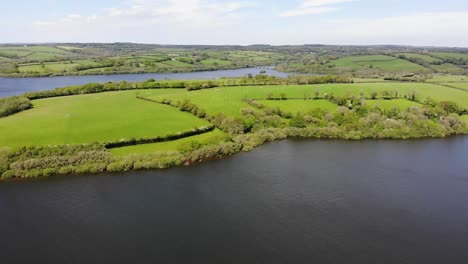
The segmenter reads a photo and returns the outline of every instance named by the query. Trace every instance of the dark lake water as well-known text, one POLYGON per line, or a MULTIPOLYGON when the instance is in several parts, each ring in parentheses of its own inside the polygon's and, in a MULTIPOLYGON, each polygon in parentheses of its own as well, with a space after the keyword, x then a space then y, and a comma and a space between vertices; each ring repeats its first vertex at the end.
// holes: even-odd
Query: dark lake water
POLYGON ((99 75, 81 76, 40 77, 34 78, 4 78, 0 77, 0 97, 19 95, 27 92, 43 90, 72 85, 80 85, 93 82, 124 81, 143 81, 153 77, 155 80, 169 79, 190 80, 195 79, 209 79, 225 77, 240 77, 250 74, 248 73, 255 75, 260 73, 260 71, 265 71, 265 74, 283 77, 288 76, 288 74, 272 70, 271 67, 257 68, 250 68, 227 70, 194 72, 184 73, 160 73, 138 74, 99 75))
POLYGON ((262 146, 249 153, 244 153, 225 159, 192 166, 160 170, 86 176, 61 177, 29 181, 0 183, 0 235, 1 263, 313 263, 467 263, 468 255, 468 137, 409 141, 308 141, 286 140, 262 146))

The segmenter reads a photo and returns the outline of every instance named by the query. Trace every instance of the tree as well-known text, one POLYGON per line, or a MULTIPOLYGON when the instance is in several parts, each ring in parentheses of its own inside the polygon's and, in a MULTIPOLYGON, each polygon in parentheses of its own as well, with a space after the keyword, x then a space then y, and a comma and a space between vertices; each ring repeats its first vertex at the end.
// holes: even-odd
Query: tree
POLYGON ((293 127, 302 128, 306 127, 306 122, 303 115, 299 113, 298 113, 290 120, 289 125, 293 127))
POLYGON ((412 90, 409 96, 409 97, 411 101, 415 101, 416 99, 416 91, 414 90, 412 90))
POLYGON ((319 98, 319 89, 317 88, 315 88, 314 93, 314 98, 317 99, 319 98))
POLYGON ((374 92, 371 93, 371 99, 375 100, 377 97, 378 93, 374 91, 374 92))

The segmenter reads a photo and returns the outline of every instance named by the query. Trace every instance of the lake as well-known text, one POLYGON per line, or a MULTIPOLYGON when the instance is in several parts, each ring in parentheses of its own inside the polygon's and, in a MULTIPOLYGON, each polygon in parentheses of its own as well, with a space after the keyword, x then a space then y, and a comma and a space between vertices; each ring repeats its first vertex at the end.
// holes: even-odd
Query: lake
POLYGON ((225 77, 242 77, 249 74, 256 75, 263 71, 268 75, 273 75, 281 77, 285 77, 289 75, 288 73, 279 72, 271 69, 271 67, 258 67, 254 68, 248 68, 227 70, 194 72, 182 73, 159 73, 137 74, 98 75, 80 76, 39 77, 25 78, 4 78, 0 77, 0 97, 19 95, 27 92, 51 89, 65 86, 86 84, 91 82, 128 81, 143 81, 152 78, 157 80, 170 79, 186 80, 205 79, 211 79, 225 77))
POLYGON ((468 255, 468 136, 408 141, 349 141, 285 140, 264 145, 249 153, 243 153, 224 159, 186 167, 159 170, 85 176, 58 177, 26 181, 0 183, 0 243, 2 263, 299 263, 466 263, 468 255))

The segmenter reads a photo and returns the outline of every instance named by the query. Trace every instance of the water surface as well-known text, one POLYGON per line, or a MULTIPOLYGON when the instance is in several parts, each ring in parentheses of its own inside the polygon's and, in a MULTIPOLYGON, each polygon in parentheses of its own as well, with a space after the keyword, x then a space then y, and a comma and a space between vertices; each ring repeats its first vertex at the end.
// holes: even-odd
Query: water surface
POLYGON ((180 73, 159 73, 137 74, 98 75, 80 76, 39 77, 23 78, 4 78, 0 77, 0 97, 19 95, 27 92, 34 91, 44 90, 73 85, 80 85, 92 82, 125 81, 143 81, 152 78, 157 80, 168 79, 188 80, 203 79, 211 79, 225 77, 242 77, 249 74, 256 75, 260 73, 260 71, 265 71, 265 74, 278 76, 281 77, 285 77, 289 74, 272 70, 271 67, 258 67, 254 68, 250 68, 227 70, 180 73))
POLYGON ((192 166, 160 170, 88 176, 59 177, 29 181, 0 183, 0 243, 2 263, 314 263, 465 263, 468 258, 468 137, 455 137, 447 139, 404 141, 306 141, 286 140, 262 146, 249 153, 242 153, 226 159, 192 166))

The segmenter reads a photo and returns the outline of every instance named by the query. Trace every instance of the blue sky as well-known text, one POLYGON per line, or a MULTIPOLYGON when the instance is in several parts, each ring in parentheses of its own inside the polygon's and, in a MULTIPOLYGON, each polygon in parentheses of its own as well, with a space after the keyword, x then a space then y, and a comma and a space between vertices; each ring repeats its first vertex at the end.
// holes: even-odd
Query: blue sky
POLYGON ((260 0, 121 0, 92 0, 70 1, 48 0, 37 1, 29 0, 16 0, 2 3, 2 15, 0 19, 0 43, 27 42, 127 42, 173 44, 312 44, 355 44, 359 45, 382 44, 393 44, 468 47, 468 1, 456 0, 437 1, 433 0, 394 0, 390 1, 370 0, 278 0, 274 1, 260 0))

